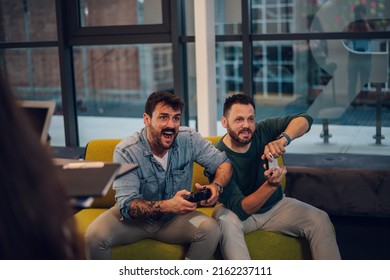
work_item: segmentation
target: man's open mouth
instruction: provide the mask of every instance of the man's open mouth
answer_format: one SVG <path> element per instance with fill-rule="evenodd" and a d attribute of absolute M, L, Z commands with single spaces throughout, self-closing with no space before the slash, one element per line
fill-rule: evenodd
<path fill-rule="evenodd" d="M 173 138 L 175 133 L 173 132 L 175 131 L 170 130 L 168 131 L 164 131 L 163 130 L 162 135 L 165 139 L 169 140 Z"/>
<path fill-rule="evenodd" d="M 252 134 L 253 133 L 249 130 L 244 130 L 239 133 L 239 134 L 244 137 L 250 137 Z"/>

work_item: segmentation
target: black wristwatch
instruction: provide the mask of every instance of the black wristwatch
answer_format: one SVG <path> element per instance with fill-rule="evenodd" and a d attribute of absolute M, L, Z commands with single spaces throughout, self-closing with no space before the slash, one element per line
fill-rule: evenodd
<path fill-rule="evenodd" d="M 277 140 L 283 137 L 284 137 L 286 138 L 288 142 L 287 145 L 288 145 L 290 144 L 292 140 L 290 136 L 284 132 L 282 132 L 277 138 Z"/>

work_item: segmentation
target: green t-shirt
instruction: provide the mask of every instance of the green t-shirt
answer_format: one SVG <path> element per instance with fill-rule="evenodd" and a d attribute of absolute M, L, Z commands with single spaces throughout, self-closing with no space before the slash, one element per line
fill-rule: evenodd
<path fill-rule="evenodd" d="M 242 200 L 262 186 L 265 181 L 264 173 L 265 171 L 263 164 L 266 162 L 260 158 L 263 153 L 265 145 L 274 140 L 285 130 L 291 120 L 296 117 L 301 116 L 306 118 L 311 126 L 313 119 L 305 114 L 295 114 L 284 117 L 269 118 L 256 123 L 256 130 L 251 142 L 251 146 L 246 153 L 237 153 L 231 150 L 223 143 L 222 138 L 216 145 L 218 149 L 225 151 L 232 163 L 234 168 L 232 179 L 226 187 L 220 197 L 220 201 L 229 209 L 233 211 L 242 220 L 247 219 L 250 215 L 245 212 L 242 207 Z M 283 188 L 280 186 L 256 213 L 264 213 L 274 206 L 277 202 L 281 200 L 283 196 Z"/>

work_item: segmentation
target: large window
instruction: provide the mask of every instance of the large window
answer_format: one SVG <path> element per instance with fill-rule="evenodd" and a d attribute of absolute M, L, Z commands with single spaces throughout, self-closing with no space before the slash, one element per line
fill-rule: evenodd
<path fill-rule="evenodd" d="M 194 0 L 178 1 L 174 0 L 114 1 L 90 0 L 68 1 L 6 0 L 0 2 L 0 64 L 7 72 L 18 98 L 56 100 L 57 108 L 50 132 L 53 146 L 74 145 L 76 137 L 78 145 L 85 146 L 90 139 L 126 136 L 143 126 L 142 117 L 144 101 L 152 91 L 164 89 L 173 91 L 185 99 L 189 115 L 184 123 L 197 127 L 196 71 L 195 63 Z M 312 130 L 318 142 L 324 143 L 324 128 L 330 126 L 330 142 L 339 142 L 346 127 L 370 129 L 368 144 L 376 143 L 373 137 L 385 142 L 389 141 L 390 136 L 384 139 L 376 133 L 386 134 L 390 128 L 389 58 L 390 4 L 384 0 L 309 1 L 303 0 L 276 1 L 262 0 L 241 1 L 231 0 L 215 0 L 215 35 L 217 119 L 221 118 L 222 104 L 226 96 L 240 92 L 252 95 L 258 105 L 257 119 L 294 112 L 306 111 L 312 115 L 316 126 Z"/>
<path fill-rule="evenodd" d="M 4 51 L 2 58 L 3 62 L 2 65 L 8 74 L 9 82 L 17 99 L 30 100 L 41 100 L 54 101 L 56 105 L 52 122 L 49 131 L 51 139 L 51 144 L 56 145 L 65 144 L 64 126 L 62 113 L 63 113 L 61 93 L 58 52 L 55 48 L 35 48 L 31 49 L 27 48 L 25 49 L 9 49 Z"/>
<path fill-rule="evenodd" d="M 263 118 L 297 112 L 306 111 L 313 116 L 315 125 L 311 132 L 313 142 L 325 144 L 323 152 L 343 152 L 347 149 L 356 153 L 366 152 L 355 140 L 364 137 L 364 146 L 376 147 L 379 153 L 381 143 L 390 126 L 390 100 L 388 80 L 389 74 L 389 52 L 387 39 L 390 28 L 390 6 L 384 0 L 354 1 L 274 1 L 260 0 L 250 1 L 250 13 L 246 13 L 248 6 L 241 7 L 242 1 L 221 1 L 215 0 L 215 32 L 217 36 L 216 56 L 217 89 L 219 118 L 224 97 L 241 91 L 253 95 L 258 107 L 257 118 Z M 338 143 L 342 143 L 347 134 L 356 136 L 351 145 L 357 144 L 356 148 L 351 148 L 331 149 Z M 186 10 L 188 17 L 186 33 L 190 39 L 194 33 L 192 21 L 192 2 Z M 249 59 L 245 59 L 245 52 L 250 52 Z M 241 16 L 232 11 L 242 11 Z M 251 77 L 245 77 L 249 72 Z M 249 25 L 244 24 L 249 21 Z"/>
<path fill-rule="evenodd" d="M 0 42 L 20 42 L 43 41 L 57 40 L 56 18 L 55 9 L 55 1 L 51 0 L 2 0 L 0 3 Z"/>

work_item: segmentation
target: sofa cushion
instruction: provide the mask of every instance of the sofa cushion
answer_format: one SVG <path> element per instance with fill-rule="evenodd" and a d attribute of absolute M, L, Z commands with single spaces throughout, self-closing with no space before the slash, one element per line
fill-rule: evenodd
<path fill-rule="evenodd" d="M 310 248 L 308 241 L 304 238 L 298 238 L 277 233 L 269 231 L 260 230 L 256 230 L 245 235 L 245 239 L 251 258 L 255 260 L 291 260 L 308 259 L 312 259 Z"/>

